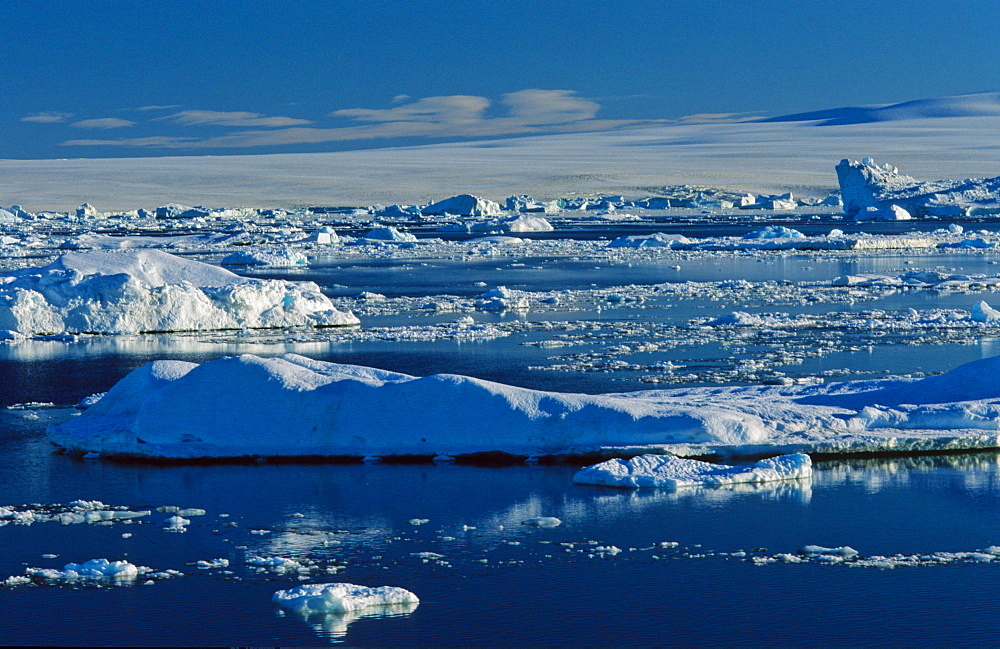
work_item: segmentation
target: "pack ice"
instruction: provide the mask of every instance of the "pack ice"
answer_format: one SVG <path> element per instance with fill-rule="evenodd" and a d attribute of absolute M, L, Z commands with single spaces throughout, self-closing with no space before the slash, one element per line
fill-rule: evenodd
<path fill-rule="evenodd" d="M 906 220 L 911 216 L 963 216 L 1000 213 L 1000 177 L 981 179 L 921 181 L 899 173 L 898 169 L 888 164 L 878 164 L 868 156 L 860 162 L 844 159 L 836 167 L 845 213 L 852 216 L 877 220 Z"/>
<path fill-rule="evenodd" d="M 195 364 L 177 361 L 154 361 L 126 376 L 80 416 L 48 430 L 50 441 L 66 450 L 128 456 L 179 458 L 270 456 L 360 457 L 406 455 L 433 457 L 499 452 L 525 457 L 599 452 L 609 457 L 634 456 L 652 452 L 689 456 L 714 455 L 727 456 L 820 452 L 896 451 L 1000 448 L 1000 386 L 990 378 L 1000 373 L 1000 356 L 969 363 L 944 374 L 920 380 L 861 381 L 818 385 L 685 388 L 596 395 L 537 391 L 448 373 L 420 378 L 366 367 L 323 362 L 291 354 L 275 359 L 244 355 Z"/>
<path fill-rule="evenodd" d="M 47 266 L 17 270 L 0 275 L 0 329 L 24 335 L 66 333 L 128 333 L 300 326 L 332 326 L 358 324 L 353 313 L 337 310 L 315 283 L 245 278 L 218 267 L 155 250 L 93 251 L 66 253 Z"/>

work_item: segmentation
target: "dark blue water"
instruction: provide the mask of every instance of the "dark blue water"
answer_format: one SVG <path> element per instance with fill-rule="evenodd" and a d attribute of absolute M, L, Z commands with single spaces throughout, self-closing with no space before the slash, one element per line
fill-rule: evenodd
<path fill-rule="evenodd" d="M 5 414 L 0 459 L 7 468 L 0 483 L 0 504 L 65 503 L 82 497 L 137 510 L 173 505 L 206 509 L 182 534 L 163 532 L 157 512 L 132 524 L 62 526 L 53 522 L 0 527 L 0 576 L 99 557 L 185 572 L 185 576 L 148 585 L 110 587 L 26 586 L 1 591 L 0 624 L 8 644 L 310 645 L 342 641 L 353 645 L 666 644 L 814 644 L 993 645 L 996 635 L 988 603 L 1000 596 L 1000 564 L 934 566 L 886 570 L 830 565 L 754 565 L 745 559 L 717 554 L 739 551 L 792 552 L 805 544 L 850 545 L 864 555 L 981 549 L 1000 542 L 1000 456 L 990 455 L 819 464 L 812 483 L 778 484 L 751 491 L 625 492 L 572 485 L 573 467 L 524 466 L 497 468 L 450 466 L 283 465 L 162 466 L 108 463 L 50 454 L 36 421 L 27 423 Z M 304 582 L 345 581 L 358 584 L 401 586 L 416 593 L 422 602 L 408 615 L 364 618 L 335 626 L 280 613 L 270 602 L 273 592 L 303 583 L 295 575 L 258 574 L 244 564 L 253 555 L 289 557 L 342 567 L 338 574 L 310 574 Z M 558 516 L 564 524 L 550 530 L 521 525 L 521 521 L 539 515 Z M 191 562 L 227 557 L 232 574 L 194 568 Z M 622 553 L 603 557 L 586 550 L 600 545 L 620 547 Z M 420 551 L 441 554 L 444 566 L 412 556 Z M 681 544 L 675 549 L 652 547 L 663 540 Z"/>

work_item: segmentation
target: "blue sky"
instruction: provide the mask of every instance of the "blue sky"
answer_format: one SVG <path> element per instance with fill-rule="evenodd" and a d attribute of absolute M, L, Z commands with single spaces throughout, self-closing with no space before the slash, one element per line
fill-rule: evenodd
<path fill-rule="evenodd" d="M 53 158 L 306 152 L 420 144 L 460 139 L 609 129 L 682 120 L 735 119 L 1000 89 L 1000 8 L 995 1 L 872 0 L 583 0 L 573 3 L 538 0 L 313 1 L 285 0 L 281 2 L 8 0 L 0 2 L 4 39 L 0 49 L 0 158 Z"/>

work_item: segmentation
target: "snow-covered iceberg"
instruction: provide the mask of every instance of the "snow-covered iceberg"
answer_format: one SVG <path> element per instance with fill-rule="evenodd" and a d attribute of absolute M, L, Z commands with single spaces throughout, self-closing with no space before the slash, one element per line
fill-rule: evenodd
<path fill-rule="evenodd" d="M 799 453 L 765 459 L 749 466 L 731 466 L 666 455 L 643 455 L 627 460 L 615 458 L 580 470 L 574 476 L 574 483 L 627 488 L 648 487 L 662 487 L 675 488 L 697 486 L 716 486 L 746 483 L 761 483 L 781 480 L 809 478 L 812 474 L 812 464 L 809 455 Z"/>
<path fill-rule="evenodd" d="M 461 194 L 433 203 L 422 208 L 420 212 L 425 215 L 438 215 L 449 214 L 459 216 L 497 216 L 503 213 L 501 207 L 497 202 L 467 194 Z"/>
<path fill-rule="evenodd" d="M 869 217 L 885 220 L 899 220 L 887 218 L 893 205 L 911 215 L 955 216 L 1000 213 L 1000 177 L 981 179 L 922 181 L 900 174 L 896 168 L 888 164 L 878 164 L 871 158 L 864 158 L 861 162 L 844 159 L 836 167 L 845 213 L 852 216 L 866 215 L 868 208 L 875 208 Z"/>
<path fill-rule="evenodd" d="M 1000 448 L 1000 385 L 991 379 L 1000 372 L 1000 356 L 963 365 L 943 375 L 917 380 L 864 381 L 815 385 L 693 388 L 596 395 L 537 391 L 448 373 L 420 378 L 371 368 L 322 362 L 290 354 L 280 358 L 226 357 L 198 365 L 179 361 L 155 361 L 130 373 L 80 416 L 49 430 L 50 441 L 67 450 L 111 455 L 182 458 L 270 456 L 362 457 L 403 455 L 432 457 L 501 452 L 523 457 L 593 453 L 615 458 L 653 453 L 732 456 L 817 452 L 907 451 Z"/>
<path fill-rule="evenodd" d="M 129 333 L 299 326 L 336 326 L 358 324 L 353 313 L 337 310 L 315 283 L 245 278 L 218 267 L 154 250 L 92 251 L 64 254 L 47 266 L 17 270 L 0 275 L 0 328 L 26 335 L 66 333 Z"/>

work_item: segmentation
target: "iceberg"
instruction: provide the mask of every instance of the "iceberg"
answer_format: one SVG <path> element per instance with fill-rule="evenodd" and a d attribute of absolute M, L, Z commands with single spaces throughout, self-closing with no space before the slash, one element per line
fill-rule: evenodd
<path fill-rule="evenodd" d="M 597 455 L 617 457 L 667 453 L 682 456 L 753 456 L 804 453 L 898 452 L 1000 448 L 1000 385 L 991 379 L 1000 371 L 1000 356 L 974 361 L 941 375 L 918 380 L 892 379 L 811 385 L 668 389 L 594 395 L 533 390 L 452 374 L 417 377 L 367 367 L 317 361 L 289 353 L 281 358 L 226 357 L 200 364 L 157 360 L 131 372 L 81 415 L 48 430 L 49 441 L 69 451 L 114 456 L 178 458 L 272 457 L 456 457 L 498 452 L 518 457 Z"/>
<path fill-rule="evenodd" d="M 698 486 L 716 486 L 746 483 L 758 483 L 782 480 L 810 478 L 812 474 L 812 462 L 807 454 L 790 454 L 762 460 L 750 466 L 729 466 L 666 455 L 642 455 L 627 461 L 615 458 L 580 470 L 574 475 L 573 483 L 626 488 L 651 487 L 662 487 L 675 488 Z"/>
<path fill-rule="evenodd" d="M 890 218 L 888 211 L 894 206 L 904 214 L 919 216 L 956 216 L 1000 213 L 1000 177 L 982 179 L 946 180 L 924 182 L 899 173 L 898 169 L 888 164 L 877 164 L 870 156 L 860 162 L 844 159 L 836 167 L 845 213 L 860 218 L 874 218 L 882 220 L 900 220 L 901 212 L 895 211 L 896 218 Z M 870 207 L 875 209 L 868 217 Z"/>
<path fill-rule="evenodd" d="M 22 269 L 0 275 L 0 330 L 14 331 L 23 335 L 70 333 L 131 333 L 301 326 L 330 326 L 355 325 L 360 323 L 353 313 L 337 310 L 315 283 L 245 278 L 219 267 L 154 250 L 90 251 L 64 254 L 47 266 Z"/>
<path fill-rule="evenodd" d="M 427 205 L 420 210 L 421 214 L 428 215 L 440 215 L 449 214 L 459 216 L 499 216 L 502 212 L 501 206 L 497 202 L 467 194 L 462 194 Z"/>

